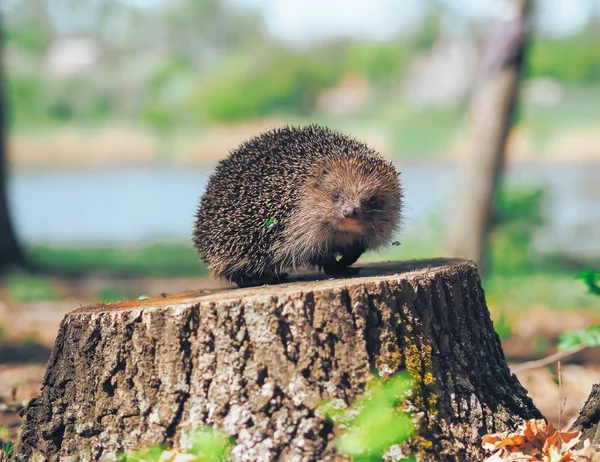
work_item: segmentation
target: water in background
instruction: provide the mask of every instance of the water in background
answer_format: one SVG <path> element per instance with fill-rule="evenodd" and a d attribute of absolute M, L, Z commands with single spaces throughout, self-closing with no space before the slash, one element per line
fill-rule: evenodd
<path fill-rule="evenodd" d="M 73 171 L 69 170 L 15 171 L 9 182 L 10 204 L 17 232 L 26 244 L 85 245 L 92 244 L 139 244 L 160 240 L 176 241 L 190 239 L 197 203 L 204 189 L 209 173 L 206 169 L 195 167 L 154 167 L 148 168 Z M 536 247 L 542 251 L 563 252 L 573 255 L 600 255 L 600 180 L 600 165 L 522 165 L 508 169 L 507 178 L 510 186 L 542 186 L 547 192 L 546 223 L 536 237 Z M 431 226 L 431 216 L 439 216 L 441 224 L 450 223 L 457 212 L 457 196 L 460 189 L 460 171 L 457 165 L 440 164 L 401 167 L 405 191 L 405 217 L 404 234 L 407 239 L 424 235 L 424 227 Z"/>

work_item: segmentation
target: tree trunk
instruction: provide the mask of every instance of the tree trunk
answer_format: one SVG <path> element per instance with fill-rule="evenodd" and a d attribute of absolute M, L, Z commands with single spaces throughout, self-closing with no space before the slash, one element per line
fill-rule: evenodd
<path fill-rule="evenodd" d="M 11 266 L 24 263 L 24 255 L 18 243 L 11 223 L 6 192 L 7 187 L 6 174 L 7 127 L 6 114 L 5 87 L 4 76 L 2 66 L 2 60 L 0 59 L 0 273 L 7 268 Z M 0 47 L 0 58 L 3 57 L 2 50 Z M 2 25 L 0 21 L 0 31 L 2 31 Z"/>
<path fill-rule="evenodd" d="M 487 248 L 487 239 L 491 226 L 490 222 L 493 201 L 504 166 L 507 139 L 512 124 L 517 103 L 518 90 L 524 63 L 524 55 L 527 42 L 526 25 L 530 0 L 512 0 L 514 17 L 497 23 L 490 29 L 485 46 L 479 73 L 478 87 L 474 95 L 470 118 L 471 122 L 469 150 L 465 162 L 465 169 L 461 194 L 459 214 L 450 242 L 450 255 L 471 259 L 481 266 L 482 261 Z M 512 3 L 506 3 L 507 9 Z"/>
<path fill-rule="evenodd" d="M 506 364 L 498 336 L 493 329 L 476 266 L 470 261 L 441 259 L 364 267 L 357 278 L 327 280 L 323 275 L 298 276 L 293 283 L 255 288 L 197 292 L 144 300 L 81 308 L 64 317 L 39 397 L 27 406 L 17 454 L 25 459 L 36 453 L 63 458 L 76 455 L 95 460 L 113 456 L 122 450 L 159 443 L 179 443 L 182 431 L 206 424 L 215 425 L 235 437 L 232 460 L 296 460 L 301 461 L 334 460 L 333 425 L 314 414 L 319 403 L 336 398 L 349 404 L 362 393 L 373 369 L 385 377 L 407 368 L 417 381 L 411 400 L 418 429 L 409 448 L 423 460 L 481 460 L 481 437 L 488 432 L 513 430 L 522 419 L 540 418 L 540 414 Z"/>

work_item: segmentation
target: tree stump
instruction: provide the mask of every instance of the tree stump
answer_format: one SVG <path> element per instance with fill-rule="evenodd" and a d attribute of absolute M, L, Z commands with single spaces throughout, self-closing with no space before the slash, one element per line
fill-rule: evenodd
<path fill-rule="evenodd" d="M 582 447 L 585 440 L 589 439 L 590 443 L 596 448 L 600 448 L 600 433 L 599 429 L 600 421 L 600 384 L 594 384 L 589 396 L 581 409 L 578 416 L 569 431 L 581 431 L 582 433 L 578 447 Z"/>
<path fill-rule="evenodd" d="M 215 425 L 236 438 L 230 458 L 237 461 L 295 460 L 300 461 L 334 460 L 333 425 L 316 414 L 315 409 L 324 401 L 338 398 L 349 404 L 363 391 L 373 369 L 384 378 L 406 368 L 417 381 L 411 402 L 418 431 L 409 444 L 417 458 L 427 460 L 481 460 L 481 437 L 488 432 L 513 430 L 521 420 L 541 417 L 517 379 L 510 372 L 489 315 L 476 266 L 470 261 L 440 259 L 363 267 L 360 278 L 328 279 L 323 275 L 297 276 L 291 283 L 254 288 L 196 292 L 78 309 L 64 318 L 48 367 L 40 396 L 30 403 L 25 414 L 17 455 L 26 459 L 35 454 L 96 460 L 113 457 L 121 451 L 159 443 L 178 443 L 184 431 L 204 424 Z"/>

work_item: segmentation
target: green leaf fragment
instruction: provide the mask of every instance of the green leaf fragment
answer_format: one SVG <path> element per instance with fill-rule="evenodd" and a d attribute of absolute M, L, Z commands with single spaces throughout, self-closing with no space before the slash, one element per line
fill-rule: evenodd
<path fill-rule="evenodd" d="M 562 351 L 568 351 L 582 345 L 592 348 L 600 346 L 600 323 L 580 330 L 568 332 L 564 332 L 560 334 L 558 344 L 558 349 Z"/>
<path fill-rule="evenodd" d="M 317 411 L 317 415 L 323 415 L 343 431 L 336 439 L 335 444 L 339 453 L 352 457 L 355 461 L 366 460 L 380 460 L 383 454 L 392 446 L 408 440 L 414 432 L 414 425 L 409 413 L 399 410 L 399 406 L 413 387 L 413 383 L 409 375 L 405 373 L 401 373 L 388 380 L 374 380 L 369 383 L 364 394 L 355 400 L 351 406 L 347 406 L 342 402 L 335 400 L 322 404 Z"/>
<path fill-rule="evenodd" d="M 265 225 L 266 229 L 269 229 L 276 225 L 278 222 L 278 220 L 276 218 L 272 217 L 265 221 Z"/>
<path fill-rule="evenodd" d="M 7 441 L 2 444 L 2 449 L 7 456 L 11 456 L 14 451 L 15 443 L 11 441 Z"/>
<path fill-rule="evenodd" d="M 578 279 L 582 279 L 587 286 L 589 293 L 596 295 L 600 295 L 600 272 L 595 271 L 591 270 L 587 270 L 582 272 L 575 277 Z"/>

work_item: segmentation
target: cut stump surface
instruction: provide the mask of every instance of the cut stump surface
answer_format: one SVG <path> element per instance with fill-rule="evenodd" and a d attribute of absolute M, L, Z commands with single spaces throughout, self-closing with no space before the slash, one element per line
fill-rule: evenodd
<path fill-rule="evenodd" d="M 521 420 L 541 417 L 515 376 L 510 373 L 484 299 L 477 268 L 471 261 L 439 259 L 363 267 L 360 277 L 332 279 L 312 274 L 298 276 L 285 284 L 254 288 L 213 290 L 81 308 L 65 316 L 48 366 L 40 396 L 29 404 L 25 417 L 17 455 L 27 458 L 35 454 L 95 460 L 114 457 L 121 451 L 161 443 L 178 444 L 186 430 L 207 424 L 217 426 L 235 438 L 231 459 L 249 461 L 289 460 L 302 461 L 334 460 L 334 426 L 314 412 L 322 402 L 337 398 L 349 404 L 362 393 L 374 370 L 384 378 L 407 368 L 417 381 L 411 401 L 418 430 L 409 447 L 422 460 L 477 460 L 482 458 L 481 437 L 487 433 L 514 429 Z"/>

